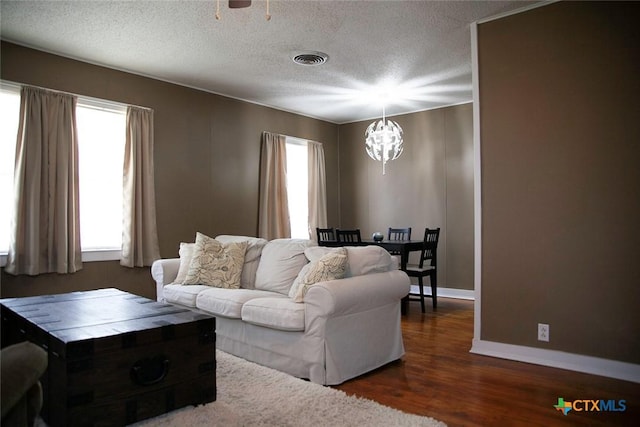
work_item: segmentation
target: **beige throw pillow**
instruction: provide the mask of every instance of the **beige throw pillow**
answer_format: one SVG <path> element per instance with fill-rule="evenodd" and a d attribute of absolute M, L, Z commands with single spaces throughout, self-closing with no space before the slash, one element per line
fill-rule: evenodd
<path fill-rule="evenodd" d="M 193 251 L 196 243 L 189 243 L 181 242 L 179 250 L 180 264 L 178 272 L 174 283 L 183 284 L 188 272 L 191 261 L 193 256 Z"/>
<path fill-rule="evenodd" d="M 372 245 L 360 246 L 346 247 L 348 262 L 345 274 L 345 277 L 353 277 L 368 274 L 391 271 L 394 265 L 390 254 L 384 249 L 378 246 Z M 313 262 L 327 253 L 335 251 L 335 248 L 327 247 L 318 246 L 305 249 L 305 254 L 306 258 Z"/>
<path fill-rule="evenodd" d="M 214 238 L 224 244 L 232 242 L 247 242 L 247 246 L 241 278 L 241 288 L 250 289 L 255 289 L 256 274 L 261 258 L 262 250 L 268 243 L 267 239 L 246 236 L 230 235 L 219 235 Z"/>
<path fill-rule="evenodd" d="M 183 284 L 188 285 L 200 284 L 214 287 L 236 289 L 240 287 L 240 281 L 245 254 L 247 246 L 247 242 L 232 242 L 224 244 L 210 237 L 198 232 L 196 235 L 196 239 L 191 262 L 185 279 Z"/>
<path fill-rule="evenodd" d="M 303 302 L 304 296 L 312 285 L 316 283 L 343 278 L 345 274 L 347 263 L 347 252 L 345 248 L 339 248 L 324 255 L 320 258 L 304 266 L 295 280 L 289 292 L 289 297 L 296 302 Z"/>

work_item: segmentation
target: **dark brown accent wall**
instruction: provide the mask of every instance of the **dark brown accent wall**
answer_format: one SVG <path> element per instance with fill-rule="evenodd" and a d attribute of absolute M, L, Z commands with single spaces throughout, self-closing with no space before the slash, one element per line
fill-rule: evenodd
<path fill-rule="evenodd" d="M 640 68 L 640 2 L 559 2 L 478 25 L 478 39 L 482 175 L 482 229 L 481 340 L 543 348 L 640 364 L 640 270 L 637 265 L 640 254 L 640 80 L 637 75 Z M 550 324 L 550 343 L 537 342 L 538 322 Z"/>
<path fill-rule="evenodd" d="M 358 122 L 340 126 L 340 214 L 342 227 L 359 227 L 367 238 L 375 231 L 386 233 L 389 227 L 412 227 L 412 238 L 421 239 L 425 228 L 441 227 L 441 232 L 438 253 L 438 284 L 443 287 L 472 290 L 474 257 L 473 250 L 473 150 L 472 103 L 392 117 L 404 130 L 404 153 L 397 159 L 387 163 L 386 174 L 382 176 L 382 165 L 368 157 L 364 145 L 364 133 L 371 121 Z"/>
<path fill-rule="evenodd" d="M 152 79 L 57 56 L 2 41 L 1 52 L 1 79 L 152 108 L 155 112 L 155 170 L 158 232 L 162 257 L 176 257 L 180 241 L 193 241 L 197 230 L 210 235 L 225 234 L 257 235 L 259 158 L 261 132 L 266 130 L 324 143 L 327 175 L 328 220 L 333 224 L 339 221 L 338 125 Z M 112 286 L 149 297 L 155 297 L 155 288 L 148 269 L 130 269 L 121 267 L 117 261 L 109 262 L 87 263 L 81 272 L 71 275 L 12 276 L 1 271 L 0 296 L 5 297 L 56 293 Z"/>

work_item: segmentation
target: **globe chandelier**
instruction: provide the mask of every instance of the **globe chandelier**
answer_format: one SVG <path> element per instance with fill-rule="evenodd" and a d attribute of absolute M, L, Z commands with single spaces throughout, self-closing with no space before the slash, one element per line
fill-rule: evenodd
<path fill-rule="evenodd" d="M 372 159 L 382 162 L 382 173 L 385 174 L 385 166 L 388 161 L 397 159 L 403 153 L 403 132 L 401 127 L 395 121 L 385 119 L 385 108 L 383 105 L 382 110 L 382 120 L 372 122 L 365 131 L 365 144 L 367 153 Z"/>

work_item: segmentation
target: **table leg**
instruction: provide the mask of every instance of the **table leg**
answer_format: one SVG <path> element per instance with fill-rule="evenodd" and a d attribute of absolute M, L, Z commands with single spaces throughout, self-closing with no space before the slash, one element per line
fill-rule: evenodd
<path fill-rule="evenodd" d="M 401 252 L 401 261 L 400 268 L 401 270 L 406 272 L 406 268 L 408 263 L 409 253 L 410 252 L 403 248 Z M 406 295 L 401 301 L 401 313 L 402 315 L 406 315 L 408 314 L 409 306 L 409 295 Z"/>
<path fill-rule="evenodd" d="M 402 298 L 401 303 L 401 315 L 408 315 L 409 305 L 409 296 L 405 296 L 407 297 Z"/>

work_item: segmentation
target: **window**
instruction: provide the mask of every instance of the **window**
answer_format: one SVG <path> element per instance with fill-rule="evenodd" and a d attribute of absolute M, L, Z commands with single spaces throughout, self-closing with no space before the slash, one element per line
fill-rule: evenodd
<path fill-rule="evenodd" d="M 126 107 L 110 102 L 78 97 L 76 112 L 78 139 L 81 244 L 84 261 L 112 259 L 119 259 L 122 243 L 122 192 L 124 152 L 126 137 Z M 0 254 L 7 254 L 9 247 L 10 225 L 13 208 L 13 178 L 17 132 L 19 123 L 20 91 L 18 87 L 8 87 L 3 86 L 0 95 L 0 115 L 2 122 L 0 129 L 0 191 L 9 209 L 0 209 Z M 6 262 L 4 255 L 2 265 Z"/>
<path fill-rule="evenodd" d="M 9 247 L 10 225 L 12 216 L 13 202 L 13 179 L 15 156 L 15 152 L 19 120 L 20 98 L 20 92 L 19 88 L 2 85 L 0 89 L 0 191 L 3 200 L 0 212 L 0 253 L 7 254 Z"/>
<path fill-rule="evenodd" d="M 308 190 L 308 151 L 307 142 L 298 138 L 286 137 L 287 175 L 287 188 L 289 212 L 292 238 L 309 239 Z"/>
<path fill-rule="evenodd" d="M 126 111 L 124 107 L 102 106 L 79 99 L 76 110 L 77 128 L 78 132 L 81 246 L 83 251 L 106 250 L 120 250 L 122 246 L 123 167 L 126 132 Z"/>

